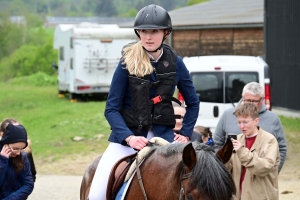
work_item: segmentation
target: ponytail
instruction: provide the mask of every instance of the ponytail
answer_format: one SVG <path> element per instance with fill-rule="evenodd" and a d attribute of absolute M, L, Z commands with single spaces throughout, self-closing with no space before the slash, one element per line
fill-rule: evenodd
<path fill-rule="evenodd" d="M 123 49 L 122 56 L 123 61 L 122 64 L 126 64 L 126 68 L 128 71 L 130 75 L 135 75 L 138 77 L 143 77 L 152 73 L 154 70 L 149 57 L 143 48 L 143 47 L 140 41 L 139 42 L 128 45 Z"/>

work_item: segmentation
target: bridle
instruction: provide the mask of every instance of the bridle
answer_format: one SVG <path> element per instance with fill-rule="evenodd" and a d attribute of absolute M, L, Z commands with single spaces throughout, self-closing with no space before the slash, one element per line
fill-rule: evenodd
<path fill-rule="evenodd" d="M 182 176 L 180 180 L 179 198 L 179 200 L 184 200 L 185 198 L 185 193 L 182 182 L 186 179 L 190 178 L 192 174 L 191 172 L 187 173 L 186 172 L 185 168 L 183 166 L 182 172 Z M 148 200 L 147 197 L 145 189 L 143 183 L 141 173 L 139 168 L 138 157 L 137 155 L 136 158 L 136 167 L 137 175 L 139 183 L 140 186 L 144 196 L 145 200 Z M 149 144 L 149 142 L 147 146 L 151 146 L 154 144 Z"/>
<path fill-rule="evenodd" d="M 182 176 L 180 182 L 179 198 L 179 200 L 184 200 L 185 198 L 185 193 L 182 182 L 183 182 L 183 180 L 190 178 L 192 174 L 191 172 L 187 173 L 186 172 L 184 167 L 182 170 Z"/>

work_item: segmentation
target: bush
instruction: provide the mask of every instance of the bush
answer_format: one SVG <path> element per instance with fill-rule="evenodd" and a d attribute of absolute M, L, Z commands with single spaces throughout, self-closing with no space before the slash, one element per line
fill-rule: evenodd
<path fill-rule="evenodd" d="M 15 77 L 26 76 L 39 72 L 43 72 L 51 76 L 55 72 L 51 66 L 51 62 L 54 60 L 57 60 L 57 51 L 53 49 L 52 43 L 52 38 L 48 38 L 47 42 L 42 45 L 25 44 L 15 51 L 12 55 L 8 57 L 3 59 L 0 63 L 0 80 L 7 80 Z"/>
<path fill-rule="evenodd" d="M 29 76 L 20 77 L 12 79 L 11 82 L 12 84 L 21 85 L 25 85 L 42 86 L 47 86 L 56 85 L 57 81 L 57 77 L 58 76 L 54 75 L 51 76 L 43 72 L 38 72 Z"/>

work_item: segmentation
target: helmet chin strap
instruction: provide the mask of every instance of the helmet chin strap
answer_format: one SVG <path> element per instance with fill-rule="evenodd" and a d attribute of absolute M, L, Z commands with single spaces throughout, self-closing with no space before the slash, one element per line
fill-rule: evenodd
<path fill-rule="evenodd" d="M 162 48 L 163 43 L 166 38 L 166 35 L 163 39 L 161 44 L 156 50 L 152 51 L 147 50 L 144 46 L 142 46 L 144 50 L 150 53 L 152 53 L 156 52 Z"/>

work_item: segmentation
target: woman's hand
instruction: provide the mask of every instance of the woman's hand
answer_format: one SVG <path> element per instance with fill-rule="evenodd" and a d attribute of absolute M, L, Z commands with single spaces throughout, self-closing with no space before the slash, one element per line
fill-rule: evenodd
<path fill-rule="evenodd" d="M 189 141 L 188 137 L 178 134 L 174 133 L 175 134 L 174 141 L 178 142 L 179 143 L 185 143 Z"/>
<path fill-rule="evenodd" d="M 3 157 L 9 158 L 11 154 L 11 150 L 9 146 L 7 145 L 8 144 L 4 145 L 1 151 L 1 156 L 5 156 Z"/>
<path fill-rule="evenodd" d="M 148 141 L 145 137 L 140 136 L 136 136 L 130 135 L 132 136 L 127 137 L 125 140 L 129 146 L 135 149 L 140 150 L 142 149 L 147 145 Z"/>

